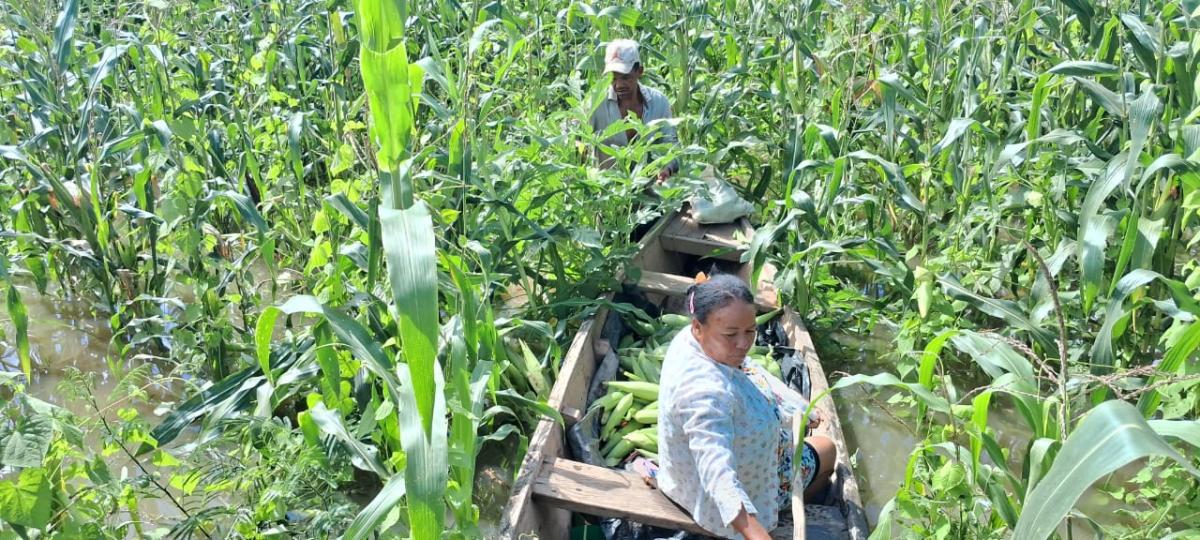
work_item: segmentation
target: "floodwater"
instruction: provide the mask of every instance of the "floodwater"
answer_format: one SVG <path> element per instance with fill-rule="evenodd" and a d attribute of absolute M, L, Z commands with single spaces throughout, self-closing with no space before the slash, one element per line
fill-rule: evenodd
<path fill-rule="evenodd" d="M 157 413 L 167 412 L 161 404 L 174 402 L 181 385 L 170 385 L 161 381 L 157 367 L 152 368 L 154 383 L 140 387 L 146 395 L 144 400 L 128 398 L 128 392 L 119 391 L 120 377 L 114 375 L 113 367 L 124 372 L 148 360 L 141 358 L 116 366 L 109 366 L 109 359 L 118 357 L 110 345 L 112 336 L 107 317 L 93 315 L 86 302 L 59 298 L 52 292 L 42 296 L 34 288 L 17 286 L 29 317 L 28 333 L 31 361 L 31 379 L 25 390 L 33 397 L 60 407 L 81 418 L 98 418 L 97 411 L 110 423 L 119 422 L 118 411 L 130 407 L 152 426 L 160 422 Z M 0 327 L 4 330 L 0 343 L 0 371 L 21 372 L 14 331 L 8 314 L 0 304 Z M 181 515 L 175 507 L 165 499 L 146 498 L 139 502 L 143 519 L 153 523 L 172 521 Z M 118 452 L 107 459 L 116 477 L 134 477 L 142 474 L 139 465 Z M 93 389 L 90 394 L 96 405 L 66 387 L 79 388 L 78 381 L 70 381 L 73 369 L 92 380 Z M 88 432 L 84 442 L 97 450 L 103 441 L 102 428 L 98 426 Z M 148 458 L 140 460 L 142 466 L 152 473 L 157 470 Z M 187 440 L 191 435 L 185 432 L 174 445 Z M 12 472 L 0 469 L 0 479 L 6 478 Z"/>
<path fill-rule="evenodd" d="M 871 528 L 876 525 L 881 510 L 894 496 L 903 483 L 905 472 L 911 453 L 922 439 L 916 435 L 915 411 L 902 403 L 888 401 L 899 390 L 877 389 L 862 384 L 839 391 L 835 395 L 836 405 L 858 480 L 864 508 Z M 831 336 L 838 346 L 838 355 L 823 350 L 823 364 L 828 375 L 836 371 L 854 374 L 896 373 L 889 353 L 892 349 L 891 336 L 882 333 L 874 336 L 861 337 L 839 334 Z M 1030 435 L 1024 421 L 1008 399 L 993 399 L 989 411 L 989 426 L 996 431 L 998 443 L 1009 451 L 1011 465 L 1022 463 Z M 1115 511 L 1121 504 L 1098 490 L 1105 482 L 1101 481 L 1083 494 L 1075 507 L 1102 525 L 1116 525 L 1121 518 Z M 1071 521 L 1071 538 L 1078 540 L 1096 538 L 1094 531 L 1079 519 Z M 1142 465 L 1138 462 L 1119 470 L 1109 477 L 1108 485 L 1118 485 L 1138 471 Z M 956 384 L 963 393 L 973 385 L 960 374 Z M 1061 525 L 1059 532 L 1065 534 L 1067 526 Z M 980 377 L 976 382 L 981 385 L 987 380 Z M 830 375 L 831 382 L 841 377 Z"/>
<path fill-rule="evenodd" d="M 42 296 L 33 288 L 17 286 L 28 313 L 30 350 L 32 373 L 27 389 L 32 396 L 63 408 L 76 415 L 88 417 L 96 415 L 88 400 L 68 398 L 70 394 L 59 387 L 67 383 L 72 368 L 91 378 L 95 386 L 93 395 L 108 420 L 115 420 L 118 407 L 134 407 L 145 418 L 153 418 L 155 407 L 154 402 L 173 401 L 176 389 L 159 383 L 142 389 L 148 394 L 148 401 L 124 400 L 109 402 L 121 379 L 112 373 L 108 360 L 117 356 L 110 346 L 112 335 L 107 317 L 92 314 L 86 302 L 57 298 L 52 292 Z M 4 337 L 0 342 L 0 371 L 21 372 L 21 366 L 16 349 L 15 336 L 8 314 L 1 308 Z M 133 369 L 135 360 L 119 366 L 121 370 Z"/>

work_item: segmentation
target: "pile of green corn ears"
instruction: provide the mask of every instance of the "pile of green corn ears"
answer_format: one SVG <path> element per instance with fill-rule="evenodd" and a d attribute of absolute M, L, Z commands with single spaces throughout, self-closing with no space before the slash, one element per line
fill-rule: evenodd
<path fill-rule="evenodd" d="M 591 403 L 590 410 L 600 410 L 600 422 L 601 452 L 608 467 L 615 467 L 637 455 L 657 461 L 659 407 L 658 403 L 660 375 L 670 341 L 677 332 L 690 324 L 690 318 L 676 314 L 665 314 L 653 323 L 638 319 L 626 320 L 634 332 L 624 336 L 617 351 L 622 371 L 617 377 L 625 379 L 607 382 L 608 393 Z M 780 377 L 780 366 L 769 347 L 754 346 L 748 355 L 751 360 L 776 377 Z"/>

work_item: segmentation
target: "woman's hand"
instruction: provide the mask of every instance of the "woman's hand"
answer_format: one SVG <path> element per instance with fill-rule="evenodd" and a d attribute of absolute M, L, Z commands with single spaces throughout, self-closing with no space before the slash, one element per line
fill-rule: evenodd
<path fill-rule="evenodd" d="M 743 508 L 736 518 L 730 523 L 730 527 L 742 535 L 745 540 L 771 540 L 767 531 L 762 526 L 754 515 L 749 513 Z"/>
<path fill-rule="evenodd" d="M 812 409 L 808 416 L 808 420 L 807 429 L 812 430 L 817 428 L 821 425 L 822 421 L 822 416 L 819 410 L 815 409 Z"/>

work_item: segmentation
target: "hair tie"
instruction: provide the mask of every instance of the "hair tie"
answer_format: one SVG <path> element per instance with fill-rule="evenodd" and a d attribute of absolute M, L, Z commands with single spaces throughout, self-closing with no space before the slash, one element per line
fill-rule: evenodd
<path fill-rule="evenodd" d="M 696 274 L 694 280 L 694 284 L 689 287 L 688 292 L 688 304 L 689 314 L 695 315 L 694 299 L 696 290 L 699 285 L 709 280 L 709 278 L 703 271 Z"/>

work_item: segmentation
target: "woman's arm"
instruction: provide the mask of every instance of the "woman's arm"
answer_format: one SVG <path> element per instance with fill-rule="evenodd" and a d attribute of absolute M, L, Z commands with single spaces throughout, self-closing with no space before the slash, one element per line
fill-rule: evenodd
<path fill-rule="evenodd" d="M 745 540 L 770 540 L 769 533 L 762 526 L 754 515 L 742 510 L 730 525 L 735 531 L 742 535 Z"/>

